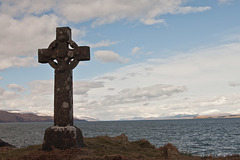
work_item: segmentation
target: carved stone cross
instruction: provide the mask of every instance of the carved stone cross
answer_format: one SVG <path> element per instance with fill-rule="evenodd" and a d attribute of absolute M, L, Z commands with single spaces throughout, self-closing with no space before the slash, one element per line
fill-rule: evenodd
<path fill-rule="evenodd" d="M 54 103 L 54 126 L 49 128 L 45 132 L 43 150 L 51 150 L 52 147 L 60 149 L 64 149 L 80 147 L 84 145 L 81 130 L 74 126 L 73 125 L 73 99 L 72 70 L 78 65 L 79 61 L 83 61 L 90 60 L 90 48 L 87 46 L 78 46 L 71 38 L 71 29 L 68 27 L 60 27 L 56 29 L 56 39 L 51 43 L 47 49 L 38 49 L 38 59 L 39 63 L 49 63 L 51 67 L 55 68 Z M 71 143 L 74 142 L 74 144 Z"/>

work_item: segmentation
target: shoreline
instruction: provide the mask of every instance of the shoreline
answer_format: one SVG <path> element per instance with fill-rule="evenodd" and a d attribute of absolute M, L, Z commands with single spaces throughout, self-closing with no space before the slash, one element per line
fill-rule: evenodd
<path fill-rule="evenodd" d="M 163 160 L 167 159 L 170 160 L 176 159 L 181 160 L 202 160 L 200 159 L 209 160 L 235 160 L 240 159 L 240 155 L 232 155 L 222 156 L 216 157 L 211 155 L 209 156 L 197 156 L 190 153 L 184 152 L 179 152 L 176 146 L 170 143 L 166 144 L 162 147 L 157 148 L 145 139 L 140 140 L 132 142 L 129 141 L 126 135 L 122 134 L 122 135 L 114 137 L 105 136 L 101 136 L 89 138 L 84 138 L 85 147 L 76 149 L 61 150 L 55 149 L 49 152 L 41 151 L 42 145 L 37 145 L 29 146 L 25 148 L 0 147 L 0 159 L 10 159 L 25 160 L 42 159 L 51 160 L 55 159 L 84 160 L 138 160 L 144 160 L 142 159 L 151 160 L 156 160 L 154 159 Z"/>

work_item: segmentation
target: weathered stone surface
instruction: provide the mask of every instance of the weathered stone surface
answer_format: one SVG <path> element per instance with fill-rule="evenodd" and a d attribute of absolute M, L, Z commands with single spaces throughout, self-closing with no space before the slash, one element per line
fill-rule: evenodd
<path fill-rule="evenodd" d="M 0 147 L 11 147 L 16 148 L 16 147 L 8 143 L 3 141 L 3 140 L 0 139 Z"/>
<path fill-rule="evenodd" d="M 72 74 L 72 70 L 67 70 L 61 71 L 55 70 L 55 86 L 54 109 L 54 125 L 58 126 L 62 126 L 73 125 L 73 93 Z"/>
<path fill-rule="evenodd" d="M 50 150 L 53 146 L 54 148 L 63 149 L 74 148 L 83 146 L 83 140 L 81 130 L 73 126 L 73 89 L 72 70 L 78 65 L 79 61 L 83 61 L 90 60 L 90 48 L 87 46 L 78 46 L 71 38 L 71 29 L 68 27 L 58 27 L 56 30 L 56 39 L 51 43 L 47 49 L 38 49 L 38 59 L 39 63 L 49 63 L 49 65 L 55 69 L 54 97 L 54 126 L 49 128 L 45 132 L 43 150 Z M 76 129 L 76 133 L 72 131 Z M 70 129 L 72 129 L 70 133 Z"/>
<path fill-rule="evenodd" d="M 64 150 L 65 149 L 73 149 L 81 147 L 85 146 L 84 145 L 84 143 L 82 133 L 80 129 L 74 126 L 68 126 L 64 127 L 52 126 L 54 127 L 49 127 L 45 132 L 43 147 L 42 149 L 48 151 L 50 151 L 55 148 Z"/>

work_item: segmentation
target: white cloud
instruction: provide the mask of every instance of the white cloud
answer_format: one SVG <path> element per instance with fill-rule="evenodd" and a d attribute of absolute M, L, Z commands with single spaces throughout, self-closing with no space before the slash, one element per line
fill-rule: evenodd
<path fill-rule="evenodd" d="M 2 80 L 4 78 L 0 76 L 0 80 Z"/>
<path fill-rule="evenodd" d="M 71 27 L 72 33 L 72 40 L 75 41 L 77 39 L 81 39 L 81 38 L 86 36 L 87 32 L 88 31 L 84 28 L 76 29 L 78 28 Z M 81 40 L 80 43 L 78 44 L 81 44 Z"/>
<path fill-rule="evenodd" d="M 171 58 L 149 60 L 144 63 L 140 63 L 126 66 L 119 69 L 113 72 L 102 75 L 91 80 L 74 82 L 74 114 L 77 116 L 88 116 L 97 118 L 101 120 L 116 120 L 121 118 L 138 117 L 150 118 L 153 117 L 157 118 L 175 115 L 179 113 L 204 114 L 237 113 L 238 107 L 240 103 L 240 92 L 237 87 L 229 87 L 228 82 L 235 82 L 230 84 L 235 84 L 239 81 L 240 77 L 238 68 L 240 67 L 238 63 L 240 47 L 239 43 L 234 43 L 223 45 L 212 48 L 207 48 L 189 52 L 179 56 L 175 56 Z M 46 108 L 53 108 L 53 81 L 35 81 L 30 84 L 32 90 L 30 95 L 27 95 L 20 99 L 14 92 L 9 93 L 13 99 L 3 102 L 15 110 L 19 105 L 26 106 L 19 109 L 30 108 L 34 111 L 46 112 Z M 2 89 L 1 94 L 3 98 L 3 91 L 6 98 L 6 91 Z M 53 112 L 51 109 L 48 113 Z"/>
<path fill-rule="evenodd" d="M 136 56 L 137 57 L 140 55 L 149 55 L 153 53 L 151 52 L 145 52 L 139 47 L 137 46 L 133 48 L 132 47 L 131 54 Z"/>
<path fill-rule="evenodd" d="M 139 20 L 145 24 L 150 25 L 160 23 L 164 23 L 164 19 L 159 19 L 159 16 L 166 14 L 172 14 L 198 12 L 202 12 L 211 8 L 207 6 L 205 7 L 200 7 L 182 6 L 187 1 L 179 0 L 144 0 L 140 2 L 136 0 L 129 1 L 107 0 L 83 1 L 77 1 L 71 0 L 67 1 L 58 1 L 54 0 L 46 1 L 47 0 L 41 1 L 33 0 L 35 1 L 26 0 L 22 2 L 16 1 L 2 1 L 1 7 L 1 11 L 13 17 L 21 17 L 27 15 L 36 15 L 40 16 L 49 12 L 53 13 L 62 19 L 72 22 L 83 22 L 92 20 L 92 26 L 101 25 L 101 24 L 110 23 L 120 20 L 124 19 L 131 20 Z"/>
<path fill-rule="evenodd" d="M 202 12 L 206 11 L 211 9 L 211 7 L 206 6 L 208 7 L 194 7 L 189 6 L 185 7 L 177 8 L 174 13 L 177 14 L 182 13 L 180 14 L 185 14 L 193 12 L 193 13 Z"/>
<path fill-rule="evenodd" d="M 233 43 L 225 45 L 193 51 L 172 58 L 148 60 L 142 63 L 127 66 L 108 74 L 96 78 L 87 82 L 82 81 L 74 83 L 74 98 L 76 110 L 74 115 L 84 115 L 98 118 L 102 120 L 117 119 L 121 117 L 155 117 L 166 116 L 171 113 L 192 113 L 223 112 L 228 107 L 229 112 L 233 112 L 237 110 L 240 103 L 240 94 L 237 87 L 228 87 L 231 86 L 237 86 L 240 78 L 239 74 L 239 54 L 240 50 L 239 43 Z M 0 8 L 0 25 L 1 29 L 0 34 L 0 70 L 12 67 L 24 67 L 37 65 L 37 60 L 33 58 L 37 55 L 37 48 L 47 48 L 51 41 L 55 40 L 55 32 L 53 32 L 57 26 L 74 22 L 79 23 L 88 21 L 93 26 L 115 22 L 120 20 L 139 21 L 144 24 L 149 25 L 163 23 L 167 23 L 167 20 L 163 19 L 162 15 L 171 14 L 182 14 L 202 12 L 212 9 L 207 6 L 194 7 L 188 6 L 185 0 L 144 0 L 140 2 L 136 0 L 128 1 L 111 0 L 79 1 L 34 0 L 16 1 L 12 0 L 6 1 L 2 0 Z M 30 88 L 28 92 L 20 97 L 18 92 L 24 89 L 14 84 L 8 85 L 8 89 L 0 88 L 0 106 L 7 106 L 14 109 L 37 111 L 44 113 L 53 113 L 53 81 L 34 81 L 29 84 Z M 106 50 L 101 50 L 94 53 L 96 59 L 103 62 L 127 63 L 129 60 L 112 51 Z M 90 47 L 105 47 L 118 43 L 108 40 L 103 40 L 95 44 Z M 73 28 L 74 36 L 80 36 L 80 38 L 86 34 L 87 30 Z M 137 45 L 132 51 L 133 54 L 143 53 Z M 226 3 L 231 1 L 223 0 L 219 0 L 220 3 Z"/>
<path fill-rule="evenodd" d="M 110 76 L 105 76 L 98 78 L 98 79 L 102 80 L 100 79 L 104 80 L 108 80 L 111 81 L 116 79 L 116 77 Z"/>
<path fill-rule="evenodd" d="M 109 40 L 103 40 L 99 42 L 94 44 L 90 44 L 90 47 L 94 48 L 101 47 L 105 47 L 116 44 L 118 42 L 112 42 Z"/>
<path fill-rule="evenodd" d="M 197 12 L 201 12 L 210 9 L 210 7 L 189 7 L 191 6 L 184 7 L 180 6 L 185 2 L 180 0 L 163 0 L 159 1 L 153 0 L 144 0 L 140 2 L 136 0 L 132 1 L 105 0 L 100 0 L 96 1 L 69 1 L 65 4 L 61 4 L 59 12 L 67 19 L 74 22 L 81 22 L 86 21 L 93 20 L 92 26 L 101 25 L 101 24 L 110 23 L 123 19 L 131 20 L 135 20 L 139 19 L 143 23 L 148 25 L 166 22 L 162 19 L 157 18 L 162 15 L 170 13 L 171 14 L 186 13 Z"/>
<path fill-rule="evenodd" d="M 0 34 L 0 70 L 3 70 L 7 68 L 14 67 L 22 67 L 33 66 L 37 65 L 37 60 L 34 59 L 38 53 L 37 49 L 42 48 L 47 48 L 50 43 L 55 39 L 55 32 L 56 28 L 60 22 L 58 18 L 54 15 L 44 15 L 40 17 L 30 16 L 24 17 L 21 19 L 14 19 L 4 14 L 0 14 L 0 25 L 1 29 Z M 84 36 L 85 32 L 84 30 L 80 30 L 73 28 L 74 36 Z"/>
<path fill-rule="evenodd" d="M 50 42 L 55 39 L 55 32 L 53 32 L 57 26 L 65 24 L 68 22 L 74 22 L 79 23 L 89 21 L 91 21 L 93 26 L 114 22 L 120 20 L 138 20 L 145 24 L 150 25 L 160 23 L 164 23 L 164 19 L 158 18 L 162 15 L 167 14 L 174 14 L 196 12 L 201 12 L 209 9 L 209 7 L 200 7 L 182 6 L 182 4 L 186 4 L 185 1 L 179 0 L 163 0 L 159 1 L 153 0 L 144 0 L 140 2 L 136 0 L 132 1 L 105 0 L 87 1 L 77 1 L 71 0 L 67 1 L 45 0 L 41 1 L 35 0 L 13 1 L 15 0 L 4 1 L 2 0 L 0 7 L 0 29 L 1 27 L 0 36 L 0 54 L 5 57 L 6 56 L 12 59 L 19 59 L 23 60 L 23 57 L 33 57 L 37 55 L 37 48 L 47 48 Z M 14 62 L 1 60 L 0 67 L 1 70 L 12 67 L 24 67 L 34 65 L 30 62 L 27 62 L 23 65 L 14 64 Z M 92 45 L 92 47 L 99 47 L 112 45 L 117 43 L 106 40 Z M 86 30 L 83 29 L 79 30 L 73 27 L 74 35 L 82 37 L 86 34 Z M 112 53 L 111 55 L 118 59 L 118 63 L 125 63 L 129 60 L 117 56 L 116 54 Z"/>
<path fill-rule="evenodd" d="M 37 66 L 38 64 L 36 59 L 33 58 L 35 57 L 23 57 L 11 56 L 7 56 L 1 55 L 0 58 L 0 70 L 2 70 L 12 67 L 22 67 Z"/>
<path fill-rule="evenodd" d="M 117 94 L 112 96 L 113 95 L 106 96 L 106 97 L 103 101 L 103 105 L 106 106 L 113 105 L 134 103 L 138 102 L 138 103 L 143 101 L 144 102 L 153 100 L 159 98 L 164 98 L 172 96 L 173 94 L 180 93 L 186 91 L 186 88 L 183 86 L 174 86 L 168 85 L 158 84 L 153 86 L 138 88 L 130 88 L 124 89 Z"/>
<path fill-rule="evenodd" d="M 8 87 L 7 85 L 8 89 L 14 90 L 18 92 L 22 92 L 26 89 L 24 87 L 17 84 L 11 83 L 13 84 L 9 84 Z"/>
<path fill-rule="evenodd" d="M 114 77 L 114 79 L 110 81 L 106 79 L 101 79 L 101 81 L 105 81 L 104 88 L 102 88 L 97 92 L 92 92 L 88 94 L 88 99 L 94 99 L 97 101 L 87 101 L 81 104 L 81 105 L 87 113 L 91 113 L 90 108 L 103 108 L 106 113 L 110 112 L 112 116 L 104 117 L 100 113 L 90 116 L 96 116 L 101 119 L 106 118 L 113 119 L 119 117 L 131 117 L 135 116 L 146 117 L 163 117 L 173 113 L 182 113 L 187 111 L 196 114 L 200 114 L 217 108 L 221 112 L 226 112 L 226 106 L 227 108 L 227 112 L 235 112 L 239 106 L 240 92 L 236 87 L 228 87 L 228 82 L 237 82 L 240 78 L 239 71 L 240 65 L 238 61 L 239 57 L 240 47 L 239 43 L 232 43 L 230 44 L 222 45 L 211 48 L 200 49 L 186 53 L 180 53 L 181 57 L 177 55 L 170 58 L 162 59 L 152 59 L 145 62 L 126 66 L 115 71 L 102 76 L 103 77 Z M 156 84 L 167 84 L 166 86 L 172 87 L 172 96 L 163 96 L 165 92 L 161 92 L 162 86 Z M 176 89 L 180 89 L 180 94 L 173 94 Z M 88 109 L 84 108 L 84 106 L 92 106 Z M 152 83 L 152 87 L 148 85 Z M 114 89 L 107 90 L 112 87 Z M 124 86 L 124 90 L 121 86 Z M 186 86 L 183 88 L 180 86 Z M 147 106 L 143 105 L 147 103 Z"/>
<path fill-rule="evenodd" d="M 77 81 L 73 83 L 74 87 L 74 94 L 79 95 L 86 95 L 88 92 L 89 91 L 92 89 L 96 88 L 100 88 L 104 87 L 103 82 L 99 81 L 95 82 L 91 82 L 81 81 Z"/>
<path fill-rule="evenodd" d="M 229 86 L 238 84 L 240 78 L 239 71 L 240 47 L 239 43 L 231 43 L 233 44 L 222 45 L 211 48 L 200 49 L 169 58 L 149 60 L 143 63 L 128 65 L 112 72 L 96 77 L 92 80 L 74 82 L 74 115 L 88 116 L 97 118 L 101 120 L 116 120 L 122 118 L 137 117 L 152 118 L 165 117 L 181 113 L 202 114 L 212 114 L 229 113 L 234 114 L 239 113 L 240 95 L 240 90 L 236 87 L 229 87 Z M 46 113 L 47 108 L 52 108 L 52 110 L 48 110 L 49 114 L 53 112 L 53 81 L 34 81 L 30 83 L 31 91 L 29 95 L 25 95 L 20 98 L 17 94 L 17 92 L 9 91 L 0 88 L 0 98 L 5 100 L 0 102 L 0 106 L 9 106 L 10 109 L 15 109 L 36 111 Z"/>
<path fill-rule="evenodd" d="M 1 100 L 0 105 L 1 103 L 4 104 L 6 100 L 7 101 L 8 101 L 13 99 L 19 96 L 15 93 L 17 92 L 12 91 L 8 91 L 0 87 L 0 98 Z M 2 105 L 0 106 L 4 106 L 6 105 Z"/>
<path fill-rule="evenodd" d="M 0 47 L 1 55 L 14 56 L 20 55 L 23 56 L 36 56 L 37 54 L 37 49 L 42 46 L 47 47 L 51 41 L 51 39 L 54 40 L 55 35 L 54 37 L 55 32 L 53 32 L 55 29 L 58 23 L 58 19 L 56 16 L 52 15 L 44 15 L 40 17 L 30 16 L 25 17 L 22 19 L 18 20 L 8 16 L 9 15 L 0 14 L 0 24 L 1 30 L 0 35 L 1 33 L 0 40 Z M 49 25 L 44 25 L 47 24 Z"/>
<path fill-rule="evenodd" d="M 29 83 L 30 88 L 31 92 L 31 95 L 41 96 L 45 96 L 52 95 L 54 94 L 53 89 L 54 91 L 54 82 L 51 80 L 35 80 L 37 81 L 33 81 Z"/>
<path fill-rule="evenodd" d="M 165 20 L 163 19 L 155 19 L 149 18 L 145 19 L 147 18 L 143 18 L 139 20 L 141 21 L 141 22 L 146 25 L 152 25 L 160 23 L 165 23 Z"/>
<path fill-rule="evenodd" d="M 219 4 L 229 4 L 234 1 L 232 0 L 218 0 L 219 2 Z"/>
<path fill-rule="evenodd" d="M 136 46 L 136 48 L 135 46 L 132 50 L 132 54 L 134 55 L 137 54 L 140 50 L 140 48 Z"/>
<path fill-rule="evenodd" d="M 217 109 L 210 109 L 212 110 L 208 110 L 200 113 L 200 115 L 220 115 L 222 112 Z"/>
<path fill-rule="evenodd" d="M 217 106 L 221 105 L 226 104 L 227 100 L 227 98 L 223 96 L 219 97 L 214 97 L 210 99 L 203 101 L 202 101 L 198 104 L 201 106 L 211 106 L 209 107 Z"/>
<path fill-rule="evenodd" d="M 235 82 L 231 81 L 227 84 L 229 84 L 229 86 L 234 87 L 240 86 L 240 82 Z"/>
<path fill-rule="evenodd" d="M 6 14 L 0 13 L 0 25 L 1 29 L 0 34 L 0 70 L 3 70 L 7 68 L 14 67 L 21 67 L 34 66 L 38 63 L 34 58 L 37 54 L 37 49 L 42 47 L 43 45 L 46 49 L 53 38 L 55 28 L 57 25 L 57 17 L 53 15 L 44 15 L 40 17 L 28 16 L 21 19 L 15 19 Z"/>
<path fill-rule="evenodd" d="M 106 50 L 98 50 L 100 51 L 95 51 L 94 54 L 95 58 L 100 61 L 106 63 L 112 62 L 119 63 L 126 63 L 130 60 L 129 59 L 121 57 L 120 55 L 112 51 Z"/>
<path fill-rule="evenodd" d="M 40 15 L 52 9 L 52 8 L 57 2 L 54 0 L 44 0 L 40 1 L 36 0 L 25 0 L 20 2 L 20 1 L 11 0 L 5 1 L 6 0 L 1 0 L 1 12 L 6 13 L 14 17 L 20 18 L 25 15 Z"/>

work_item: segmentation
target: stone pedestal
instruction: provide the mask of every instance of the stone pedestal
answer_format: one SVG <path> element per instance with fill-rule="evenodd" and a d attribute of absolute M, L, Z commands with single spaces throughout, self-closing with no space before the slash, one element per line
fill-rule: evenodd
<path fill-rule="evenodd" d="M 54 126 L 47 128 L 45 131 L 44 140 L 42 150 L 49 151 L 53 150 L 54 148 L 63 150 L 66 149 L 72 149 L 82 147 L 84 146 L 84 143 L 82 133 L 80 129 L 74 126 L 58 127 L 60 126 Z"/>

